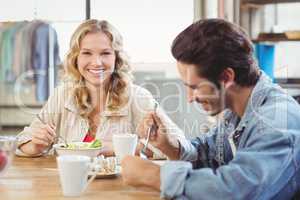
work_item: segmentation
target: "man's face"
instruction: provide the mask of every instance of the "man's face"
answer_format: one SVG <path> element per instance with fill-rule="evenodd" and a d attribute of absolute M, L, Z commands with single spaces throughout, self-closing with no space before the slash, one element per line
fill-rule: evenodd
<path fill-rule="evenodd" d="M 195 65 L 188 64 L 180 62 L 177 62 L 177 66 L 180 77 L 186 87 L 188 100 L 190 103 L 194 101 L 195 101 L 203 106 L 201 107 L 211 115 L 215 115 L 219 113 L 223 110 L 224 110 L 224 106 L 223 95 L 216 85 L 205 78 L 202 77 L 197 74 L 196 67 Z"/>

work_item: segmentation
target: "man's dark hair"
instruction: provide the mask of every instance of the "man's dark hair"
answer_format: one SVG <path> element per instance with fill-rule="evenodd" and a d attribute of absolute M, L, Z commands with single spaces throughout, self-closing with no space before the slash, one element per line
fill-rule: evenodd
<path fill-rule="evenodd" d="M 224 69 L 229 67 L 233 69 L 235 73 L 235 82 L 241 86 L 250 86 L 255 85 L 259 77 L 259 71 L 253 53 L 253 44 L 245 32 L 241 28 L 236 25 L 221 19 L 206 19 L 202 20 L 199 20 L 188 27 L 177 36 L 173 42 L 171 49 L 173 55 L 176 60 L 188 64 L 192 64 L 196 66 L 198 70 L 198 74 L 217 84 Z"/>

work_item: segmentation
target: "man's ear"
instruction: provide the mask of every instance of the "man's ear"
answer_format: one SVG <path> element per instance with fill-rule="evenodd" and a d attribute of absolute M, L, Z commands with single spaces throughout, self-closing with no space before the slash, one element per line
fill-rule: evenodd
<path fill-rule="evenodd" d="M 227 89 L 233 85 L 234 84 L 235 74 L 234 70 L 232 68 L 228 67 L 229 68 L 225 68 L 222 73 L 220 77 L 220 82 L 222 82 L 224 86 L 225 89 Z"/>

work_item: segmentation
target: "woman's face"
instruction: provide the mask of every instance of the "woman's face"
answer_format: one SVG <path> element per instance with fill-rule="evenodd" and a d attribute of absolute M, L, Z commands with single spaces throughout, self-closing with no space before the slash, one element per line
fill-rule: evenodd
<path fill-rule="evenodd" d="M 102 86 L 105 82 L 110 80 L 111 73 L 113 72 L 115 65 L 116 56 L 114 51 L 112 47 L 112 43 L 109 37 L 105 33 L 101 32 L 95 33 L 89 33 L 81 40 L 80 45 L 80 51 L 77 60 L 78 69 L 81 75 L 83 76 L 88 87 L 98 87 Z"/>

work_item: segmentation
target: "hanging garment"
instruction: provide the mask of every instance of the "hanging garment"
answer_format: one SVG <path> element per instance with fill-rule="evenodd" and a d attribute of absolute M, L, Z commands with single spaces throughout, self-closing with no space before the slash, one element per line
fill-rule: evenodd
<path fill-rule="evenodd" d="M 57 34 L 54 28 L 47 22 L 39 20 L 35 20 L 30 22 L 27 21 L 19 22 L 0 23 L 0 82 L 9 83 L 15 83 L 19 78 L 28 82 L 36 84 L 36 99 L 40 102 L 46 101 L 49 95 L 49 70 L 50 66 L 55 78 L 57 75 L 57 67 L 60 63 L 59 52 L 59 47 L 57 39 Z"/>
<path fill-rule="evenodd" d="M 33 69 L 34 70 L 36 86 L 36 99 L 41 102 L 46 101 L 49 95 L 49 71 L 50 67 L 53 67 L 54 74 L 57 74 L 57 70 L 54 66 L 56 66 L 60 64 L 59 52 L 59 48 L 57 40 L 57 36 L 56 31 L 48 24 L 44 23 L 39 25 L 35 31 L 34 36 L 32 41 L 33 51 L 32 57 L 31 57 Z M 51 66 L 51 61 L 53 66 Z"/>

